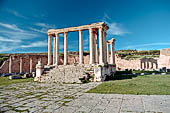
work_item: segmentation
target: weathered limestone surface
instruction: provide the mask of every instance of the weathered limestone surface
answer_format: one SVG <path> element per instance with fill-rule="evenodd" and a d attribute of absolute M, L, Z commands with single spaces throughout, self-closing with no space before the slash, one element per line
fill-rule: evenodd
<path fill-rule="evenodd" d="M 164 49 L 160 50 L 160 57 L 158 61 L 158 67 L 161 68 L 163 67 L 170 68 L 170 48 L 166 49 Z"/>
<path fill-rule="evenodd" d="M 66 83 L 78 83 L 82 82 L 78 79 L 81 78 L 84 76 L 85 76 L 85 72 L 87 72 L 89 70 L 93 70 L 93 68 L 90 68 L 93 66 L 89 65 L 61 65 L 57 66 L 49 71 L 48 73 L 48 71 L 44 72 L 48 74 L 43 74 L 40 79 L 40 82 L 49 82 L 53 83 L 51 82 L 61 83 L 65 82 Z"/>
<path fill-rule="evenodd" d="M 48 56 L 46 55 L 40 55 L 24 54 L 20 55 L 16 54 L 12 54 L 11 56 L 12 64 L 11 69 L 13 73 L 18 72 L 19 74 L 21 69 L 20 64 L 21 63 L 20 60 L 21 62 L 20 58 L 22 58 L 22 72 L 26 72 L 28 73 L 32 71 L 33 72 L 35 72 L 36 63 L 37 64 L 39 59 L 42 59 L 43 64 L 47 65 L 45 64 L 47 64 Z M 7 60 L 7 62 L 6 60 L 0 68 L 0 73 L 8 73 L 9 71 L 9 60 Z M 31 66 L 32 63 L 32 68 Z"/>
<path fill-rule="evenodd" d="M 22 83 L 14 84 L 6 86 L 0 86 L 0 112 L 5 113 L 15 113 L 19 112 L 28 113 L 169 113 L 170 109 L 170 95 L 143 95 L 109 94 L 104 94 L 88 93 L 84 93 L 88 90 L 95 87 L 100 84 L 100 82 L 96 82 L 84 84 L 61 84 L 49 83 L 28 82 L 26 83 Z"/>

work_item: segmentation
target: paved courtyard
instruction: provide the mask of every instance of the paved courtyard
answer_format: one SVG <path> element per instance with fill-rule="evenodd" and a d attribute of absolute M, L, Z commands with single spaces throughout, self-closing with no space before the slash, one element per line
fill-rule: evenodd
<path fill-rule="evenodd" d="M 0 86 L 0 113 L 3 112 L 10 113 L 21 112 L 40 113 L 94 113 L 169 113 L 170 111 L 170 96 L 164 95 L 154 95 L 150 96 L 144 95 L 133 95 L 111 94 L 96 94 L 84 93 L 88 90 L 95 87 L 100 83 L 77 84 L 51 84 L 31 82 L 27 82 L 29 83 L 22 83 L 10 85 L 6 87 Z"/>

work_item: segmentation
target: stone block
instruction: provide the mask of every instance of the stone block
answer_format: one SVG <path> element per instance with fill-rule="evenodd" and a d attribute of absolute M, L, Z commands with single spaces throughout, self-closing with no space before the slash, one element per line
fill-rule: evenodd
<path fill-rule="evenodd" d="M 9 79 L 12 79 L 10 80 L 15 79 L 21 79 L 22 78 L 21 75 L 17 74 L 9 76 Z"/>

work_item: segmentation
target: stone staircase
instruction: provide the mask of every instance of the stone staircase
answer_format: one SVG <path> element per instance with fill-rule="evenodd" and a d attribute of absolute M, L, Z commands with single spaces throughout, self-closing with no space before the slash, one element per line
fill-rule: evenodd
<path fill-rule="evenodd" d="M 51 82 L 60 83 L 78 83 L 82 82 L 78 79 L 85 77 L 83 76 L 86 76 L 86 73 L 94 73 L 94 68 L 93 66 L 88 64 L 83 64 L 85 65 L 61 65 L 49 67 L 46 67 L 43 74 L 40 79 L 40 82 L 44 82 L 53 83 Z"/>

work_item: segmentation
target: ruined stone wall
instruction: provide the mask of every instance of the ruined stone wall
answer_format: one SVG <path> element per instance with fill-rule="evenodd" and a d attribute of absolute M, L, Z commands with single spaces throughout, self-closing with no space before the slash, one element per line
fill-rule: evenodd
<path fill-rule="evenodd" d="M 39 62 L 37 61 L 41 59 L 43 64 L 46 65 L 47 65 L 48 61 L 48 56 L 46 55 L 31 55 L 27 54 L 25 55 L 21 54 L 23 55 L 11 55 L 12 57 L 12 72 L 20 72 L 20 59 L 22 56 L 22 72 L 30 72 L 30 58 L 32 58 L 32 68 L 34 73 L 36 69 L 36 64 Z M 0 68 L 0 73 L 8 73 L 9 71 L 9 60 L 7 60 L 7 62 L 6 60 Z M 74 57 L 71 55 L 69 55 L 68 58 L 68 64 L 73 64 L 74 62 Z M 59 65 L 63 65 L 64 59 L 64 57 L 63 56 L 59 56 Z M 84 57 L 84 63 L 87 64 L 89 63 L 89 55 L 85 56 Z M 79 62 L 79 58 L 78 56 L 79 55 L 75 56 L 76 62 L 77 63 Z M 53 59 L 53 55 L 52 58 Z M 51 61 L 53 62 L 53 60 Z"/>
<path fill-rule="evenodd" d="M 29 72 L 30 70 L 30 59 L 31 57 L 33 62 L 33 66 L 32 68 L 34 72 L 37 64 L 39 59 L 41 58 L 44 65 L 47 65 L 48 60 L 48 56 L 46 55 L 28 55 L 30 54 L 25 55 L 21 54 L 23 55 L 12 55 L 12 72 L 20 72 L 20 57 L 24 58 L 23 59 L 23 72 Z M 140 59 L 130 60 L 121 59 L 117 54 L 115 58 L 116 68 L 117 70 L 126 69 L 140 69 Z M 158 60 L 158 68 L 160 68 L 165 67 L 170 68 L 170 48 L 168 49 L 164 49 L 160 51 L 160 58 Z M 7 59 L 0 68 L 0 73 L 8 73 L 9 67 L 9 62 Z M 68 57 L 68 64 L 73 64 L 74 62 L 74 56 L 70 55 Z M 84 62 L 85 64 L 89 64 L 89 55 L 85 56 L 84 57 Z M 60 56 L 59 59 L 59 64 L 62 65 L 64 61 L 64 57 L 62 56 Z M 75 55 L 76 63 L 79 63 L 79 56 L 77 55 Z"/>
<path fill-rule="evenodd" d="M 122 70 L 127 69 L 140 69 L 140 59 L 130 60 L 121 59 L 120 56 L 119 58 L 117 54 L 115 58 L 116 68 L 117 70 L 121 70 L 124 69 Z"/>
<path fill-rule="evenodd" d="M 160 50 L 160 57 L 158 61 L 158 67 L 161 68 L 163 67 L 170 68 L 170 48 L 166 49 L 164 49 Z"/>
<path fill-rule="evenodd" d="M 42 60 L 43 64 L 47 64 L 47 55 L 25 55 L 21 54 L 23 55 L 11 55 L 12 59 L 12 72 L 20 72 L 20 58 L 22 58 L 22 72 L 30 72 L 30 58 L 32 58 L 32 67 L 33 71 L 35 71 L 36 65 L 40 59 Z M 8 73 L 9 71 L 9 60 L 5 61 L 4 63 L 0 68 L 0 73 Z"/>
<path fill-rule="evenodd" d="M 8 73 L 9 71 L 9 60 L 5 61 L 1 66 L 0 69 L 0 73 Z"/>

